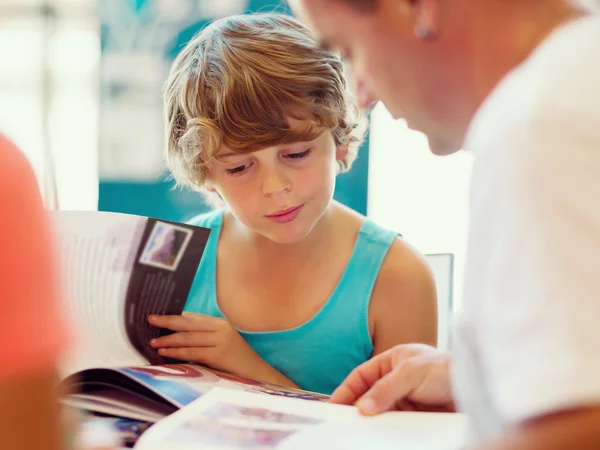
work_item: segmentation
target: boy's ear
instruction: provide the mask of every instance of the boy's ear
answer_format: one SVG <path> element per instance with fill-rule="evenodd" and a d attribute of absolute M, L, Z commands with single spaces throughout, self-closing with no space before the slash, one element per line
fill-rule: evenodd
<path fill-rule="evenodd" d="M 342 147 L 338 147 L 336 150 L 336 160 L 339 160 L 337 161 L 344 159 L 347 155 L 349 151 L 349 144 L 347 144 Z"/>
<path fill-rule="evenodd" d="M 204 189 L 208 191 L 208 192 L 215 193 L 216 191 L 216 189 L 209 179 L 207 178 L 204 183 Z"/>

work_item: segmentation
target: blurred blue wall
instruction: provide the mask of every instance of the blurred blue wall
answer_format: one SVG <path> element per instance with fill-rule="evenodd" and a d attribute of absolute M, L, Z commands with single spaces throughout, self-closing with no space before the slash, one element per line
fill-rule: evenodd
<path fill-rule="evenodd" d="M 133 179 L 126 176 L 106 177 L 101 172 L 99 190 L 99 210 L 124 212 L 162 218 L 168 220 L 183 221 L 194 215 L 207 210 L 208 206 L 204 204 L 200 194 L 186 190 L 172 190 L 173 183 L 166 181 L 164 175 L 159 174 L 145 179 Z M 338 177 L 335 198 L 341 202 L 361 213 L 366 214 L 368 177 L 368 140 L 366 140 L 351 171 Z M 173 42 L 165 47 L 164 54 L 169 61 L 173 59 L 179 50 L 199 29 L 206 25 L 207 20 L 201 20 L 180 30 Z M 100 8 L 102 25 L 102 51 L 106 51 L 105 38 L 114 23 L 125 20 L 111 4 L 111 8 Z M 246 2 L 247 12 L 270 11 L 288 12 L 287 7 L 274 0 L 251 0 Z M 126 14 L 147 14 L 149 4 L 154 0 L 116 0 L 126 4 Z M 222 0 L 196 0 L 197 4 L 203 1 L 217 2 Z M 100 0 L 106 4 L 114 0 Z M 179 2 L 173 2 L 174 7 Z"/>

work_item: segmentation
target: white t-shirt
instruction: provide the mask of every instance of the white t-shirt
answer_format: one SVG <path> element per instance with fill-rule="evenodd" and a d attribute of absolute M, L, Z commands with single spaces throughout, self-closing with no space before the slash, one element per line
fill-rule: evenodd
<path fill-rule="evenodd" d="M 468 132 L 464 147 L 475 155 L 471 192 L 471 220 L 462 315 L 457 322 L 455 341 L 454 388 L 460 408 L 468 413 L 478 438 L 494 437 L 509 425 L 559 409 L 589 404 L 600 404 L 600 17 L 596 16 L 569 23 L 554 31 L 525 62 L 506 76 L 481 106 Z"/>

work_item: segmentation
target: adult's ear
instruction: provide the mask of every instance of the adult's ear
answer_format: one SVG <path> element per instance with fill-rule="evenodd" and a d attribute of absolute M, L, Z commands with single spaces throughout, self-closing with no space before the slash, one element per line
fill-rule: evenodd
<path fill-rule="evenodd" d="M 403 3 L 409 2 L 410 6 L 415 36 L 420 39 L 426 41 L 434 40 L 438 36 L 440 24 L 439 25 L 440 9 L 440 0 L 397 0 Z"/>
<path fill-rule="evenodd" d="M 356 99 L 357 106 L 360 110 L 364 112 L 368 112 L 372 110 L 377 103 L 378 99 L 368 86 L 367 87 L 366 83 L 359 79 L 351 79 L 352 87 L 353 92 Z"/>

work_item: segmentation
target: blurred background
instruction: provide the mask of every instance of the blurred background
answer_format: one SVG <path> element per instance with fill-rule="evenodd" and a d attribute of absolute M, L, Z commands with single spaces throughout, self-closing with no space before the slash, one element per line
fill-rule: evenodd
<path fill-rule="evenodd" d="M 289 12 L 283 2 L 275 0 L 0 0 L 0 131 L 9 136 L 25 151 L 35 169 L 47 203 L 64 209 L 105 210 L 139 214 L 173 220 L 184 220 L 207 209 L 199 194 L 185 190 L 174 190 L 163 169 L 163 129 L 161 89 L 173 58 L 193 34 L 213 19 L 235 13 L 261 11 Z M 369 136 L 359 153 L 359 159 L 350 172 L 339 177 L 335 196 L 339 200 L 383 225 L 399 232 L 423 253 L 454 253 L 454 279 L 461 280 L 467 232 L 467 195 L 472 156 L 465 152 L 442 158 L 432 156 L 422 135 L 408 129 L 403 121 L 394 121 L 380 104 L 372 113 Z M 460 283 L 454 283 L 454 295 L 458 307 L 461 298 Z M 595 7 L 600 1 L 586 0 L 586 6 Z"/>

